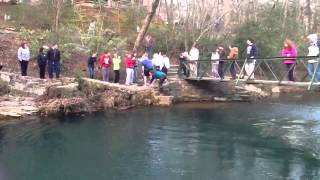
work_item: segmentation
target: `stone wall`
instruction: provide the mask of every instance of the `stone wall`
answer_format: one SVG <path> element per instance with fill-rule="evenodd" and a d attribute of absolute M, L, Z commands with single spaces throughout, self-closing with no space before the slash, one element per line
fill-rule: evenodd
<path fill-rule="evenodd" d="M 235 84 L 232 82 L 228 82 L 206 81 L 196 81 L 180 80 L 176 80 L 170 83 L 170 85 L 165 88 L 166 93 L 172 95 L 174 98 L 174 102 L 178 103 L 179 102 L 188 102 L 209 101 L 251 101 L 254 94 L 240 87 L 235 87 Z"/>
<path fill-rule="evenodd" d="M 312 94 L 316 93 L 320 91 L 320 87 L 316 87 L 310 91 L 307 90 L 307 86 L 295 86 L 288 84 L 289 85 L 267 84 L 250 84 L 240 83 L 237 87 L 234 81 L 207 81 L 203 80 L 199 81 L 191 80 L 177 80 L 170 82 L 170 85 L 165 88 L 167 94 L 174 96 L 174 102 L 187 102 L 210 101 L 252 101 L 265 100 L 295 95 L 305 95 Z"/>

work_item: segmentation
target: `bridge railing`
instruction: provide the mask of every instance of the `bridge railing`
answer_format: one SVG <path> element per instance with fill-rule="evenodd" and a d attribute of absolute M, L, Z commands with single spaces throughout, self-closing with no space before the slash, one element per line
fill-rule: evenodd
<path fill-rule="evenodd" d="M 185 61 L 181 62 L 179 71 L 180 75 L 183 72 L 182 67 L 187 71 L 188 79 L 199 80 L 209 79 L 210 80 L 217 80 L 221 81 L 234 80 L 236 84 L 243 83 L 268 83 L 289 84 L 289 83 L 286 79 L 290 70 L 294 69 L 295 84 L 290 82 L 290 84 L 302 85 L 308 85 L 309 90 L 317 80 L 317 76 L 320 76 L 319 70 L 320 56 L 298 56 L 296 57 L 272 57 L 249 59 L 240 59 L 232 60 L 228 59 L 212 60 L 203 59 L 195 61 Z M 214 78 L 212 70 L 213 64 L 218 62 L 222 63 L 224 64 L 220 70 L 220 74 L 222 73 L 226 79 L 218 78 Z M 246 74 L 245 68 L 247 63 L 254 61 L 254 68 L 251 74 Z M 309 76 L 308 69 L 309 60 L 314 60 L 314 71 L 312 75 L 313 76 Z M 288 59 L 296 59 L 295 64 L 288 69 L 284 63 L 284 61 Z M 237 74 L 237 79 L 230 79 L 232 76 L 230 72 L 230 66 L 234 66 Z M 251 78 L 254 76 L 254 79 Z"/>

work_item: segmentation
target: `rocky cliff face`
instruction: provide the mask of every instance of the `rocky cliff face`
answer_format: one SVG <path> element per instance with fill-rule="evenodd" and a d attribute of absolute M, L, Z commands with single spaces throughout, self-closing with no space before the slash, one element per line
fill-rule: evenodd
<path fill-rule="evenodd" d="M 160 105 L 156 95 L 152 89 L 148 88 L 141 87 L 135 86 L 127 86 L 110 83 L 84 78 L 79 82 L 66 85 L 58 86 L 53 86 L 48 88 L 41 98 L 41 102 L 40 111 L 43 114 L 50 114 L 65 113 L 63 114 L 73 113 L 99 111 L 108 110 L 112 109 L 119 110 L 126 109 L 138 106 L 143 106 Z"/>
<path fill-rule="evenodd" d="M 139 106 L 171 106 L 174 97 L 168 96 L 160 96 L 155 89 L 147 87 L 135 86 L 128 86 L 122 85 L 84 78 L 79 79 L 71 78 L 63 78 L 58 80 L 48 81 L 30 77 L 22 77 L 14 73 L 0 72 L 0 79 L 4 82 L 0 84 L 2 91 L 5 91 L 3 96 L 0 95 L 0 117 L 20 117 L 26 115 L 38 114 L 45 115 L 67 114 L 74 113 L 84 113 L 98 111 L 111 110 L 109 109 L 119 110 L 131 108 Z"/>

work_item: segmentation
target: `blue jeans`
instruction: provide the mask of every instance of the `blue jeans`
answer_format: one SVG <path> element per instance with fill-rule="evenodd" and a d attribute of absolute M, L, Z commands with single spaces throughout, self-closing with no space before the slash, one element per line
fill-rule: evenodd
<path fill-rule="evenodd" d="M 126 68 L 126 85 L 130 85 L 134 83 L 133 82 L 134 70 L 131 68 Z"/>
<path fill-rule="evenodd" d="M 138 67 L 134 67 L 133 70 L 134 71 L 133 78 L 133 83 L 138 83 Z"/>
<path fill-rule="evenodd" d="M 102 68 L 102 75 L 103 81 L 109 82 L 109 73 L 110 75 L 109 69 L 111 68 Z"/>
<path fill-rule="evenodd" d="M 231 72 L 232 79 L 236 79 L 236 64 L 234 60 L 231 64 L 230 69 L 230 74 Z"/>
<path fill-rule="evenodd" d="M 291 81 L 295 81 L 294 73 L 296 64 L 294 63 L 289 63 L 291 64 L 286 64 L 287 69 L 288 73 L 288 80 Z"/>
<path fill-rule="evenodd" d="M 311 79 L 314 73 L 316 66 L 317 63 L 308 63 L 308 72 L 310 79 Z M 315 78 L 317 81 L 320 81 L 320 73 L 318 69 L 318 73 L 317 71 Z"/>
<path fill-rule="evenodd" d="M 59 61 L 49 61 L 48 64 L 48 70 L 49 78 L 51 79 L 53 78 L 53 74 L 55 73 L 57 80 L 60 76 L 60 66 L 61 66 Z"/>
<path fill-rule="evenodd" d="M 93 79 L 95 75 L 95 70 L 94 66 L 88 66 L 89 76 L 92 80 Z"/>

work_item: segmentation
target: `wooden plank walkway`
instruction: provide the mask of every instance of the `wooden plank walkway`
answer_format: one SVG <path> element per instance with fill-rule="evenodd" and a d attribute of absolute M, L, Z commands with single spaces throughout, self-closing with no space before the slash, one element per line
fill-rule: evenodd
<path fill-rule="evenodd" d="M 247 79 L 239 79 L 239 83 L 254 84 L 262 84 L 279 85 L 294 86 L 298 87 L 302 87 L 306 86 L 306 87 L 310 85 L 310 82 L 300 82 L 282 81 L 280 84 L 279 81 L 273 80 L 248 80 L 247 82 Z M 200 79 L 200 78 L 193 77 L 189 77 L 184 79 L 194 81 L 204 81 L 221 82 L 232 82 L 236 83 L 238 81 L 236 80 L 232 80 L 228 78 L 221 80 L 217 78 L 208 77 L 204 77 Z M 320 86 L 320 82 L 315 82 L 314 81 L 313 86 Z"/>

